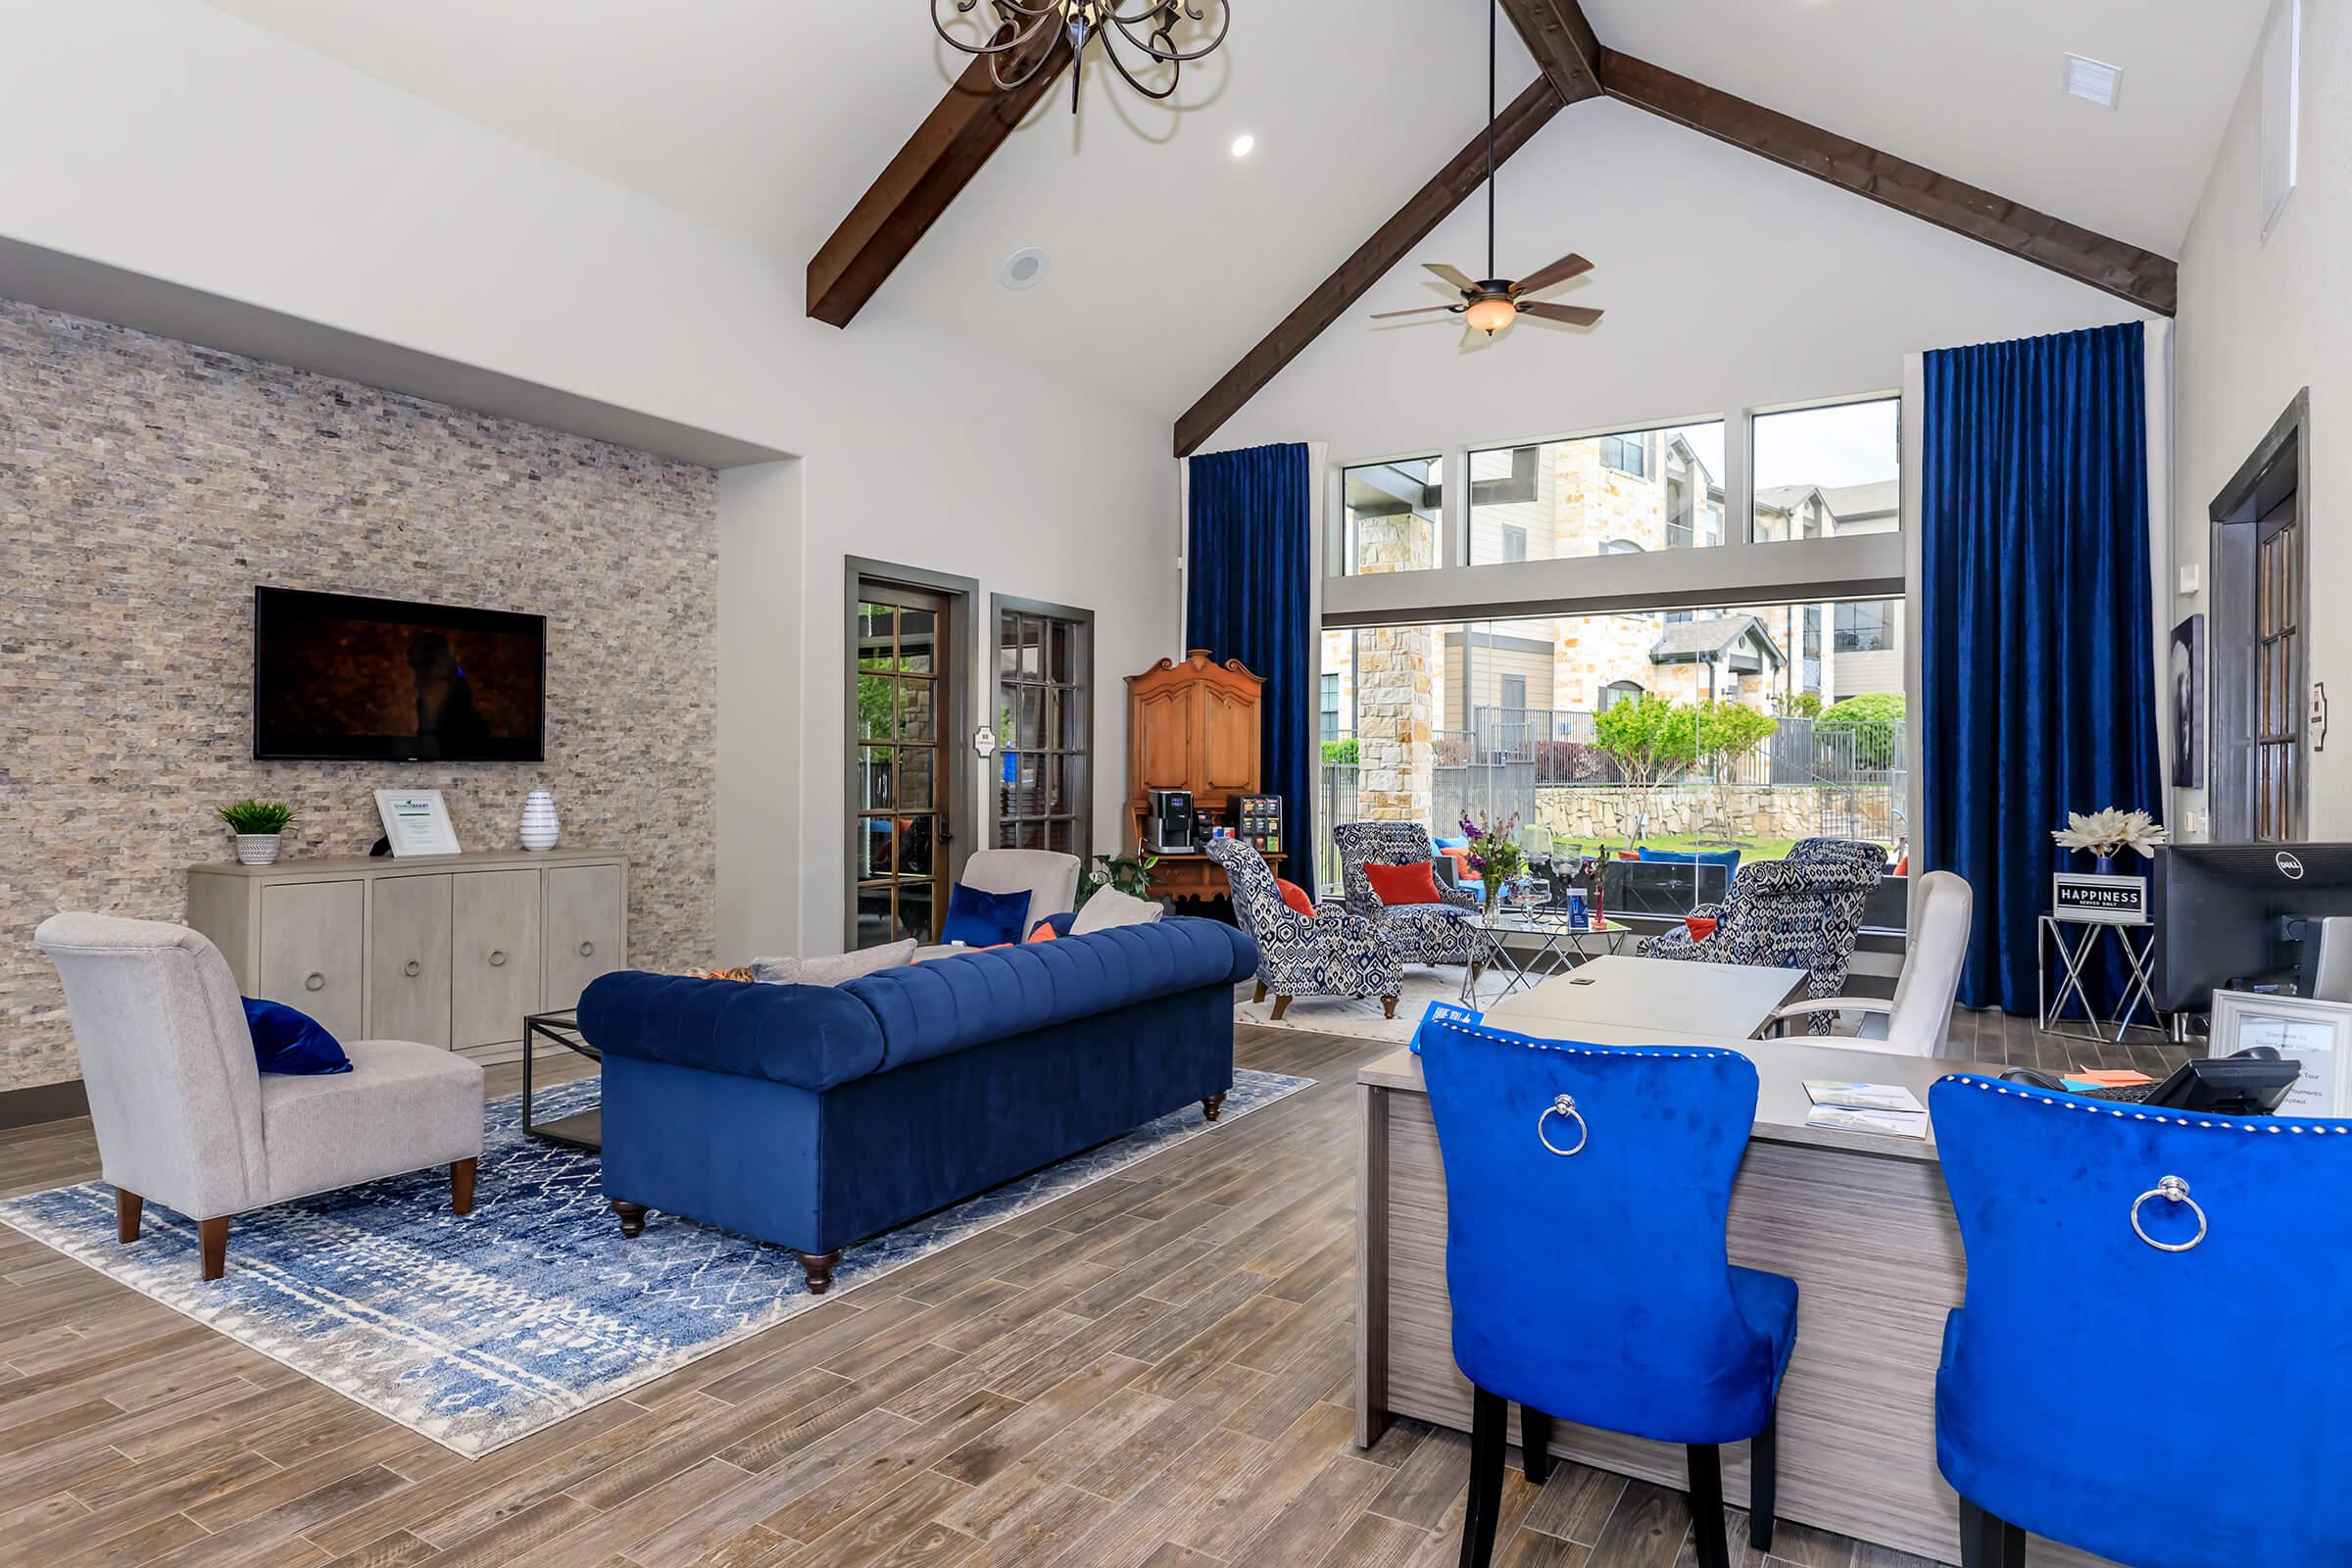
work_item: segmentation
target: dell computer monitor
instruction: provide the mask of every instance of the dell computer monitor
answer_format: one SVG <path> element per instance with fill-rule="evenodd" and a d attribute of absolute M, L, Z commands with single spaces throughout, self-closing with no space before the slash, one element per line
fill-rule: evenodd
<path fill-rule="evenodd" d="M 2319 920 L 2352 915 L 2352 844 L 2335 844 L 2170 846 L 2156 850 L 2150 889 L 2150 913 L 2157 925 L 2154 1001 L 2162 1012 L 2208 1011 L 2216 989 L 2280 991 L 2313 995 L 2321 950 Z"/>

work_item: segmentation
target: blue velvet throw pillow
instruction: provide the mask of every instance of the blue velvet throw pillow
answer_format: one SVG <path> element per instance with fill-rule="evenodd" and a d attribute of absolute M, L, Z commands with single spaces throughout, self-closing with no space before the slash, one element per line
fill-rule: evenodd
<path fill-rule="evenodd" d="M 258 1065 L 262 1072 L 295 1075 L 322 1075 L 352 1071 L 352 1065 L 340 1044 L 318 1022 L 297 1009 L 274 1002 L 245 998 L 243 1004 Z"/>
<path fill-rule="evenodd" d="M 949 911 L 941 933 L 941 942 L 978 948 L 1019 943 L 1027 930 L 1026 916 L 1032 894 L 1027 890 L 1006 894 L 992 893 L 957 883 L 952 888 Z"/>

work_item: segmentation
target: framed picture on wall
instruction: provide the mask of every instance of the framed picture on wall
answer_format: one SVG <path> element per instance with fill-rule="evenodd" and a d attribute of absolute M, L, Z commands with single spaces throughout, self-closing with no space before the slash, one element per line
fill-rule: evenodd
<path fill-rule="evenodd" d="M 2198 613 L 2187 616 L 2172 631 L 2168 685 L 2170 721 L 2173 728 L 2174 753 L 2172 784 L 2179 788 L 2203 788 L 2205 783 L 2205 696 L 2206 615 Z"/>
<path fill-rule="evenodd" d="M 2339 1117 L 2352 1102 L 2352 1004 L 2302 998 L 2219 990 L 2214 992 L 2209 1055 L 2220 1057 L 2257 1047 L 2269 1047 L 2301 1066 L 2301 1077 L 2277 1109 L 2278 1116 Z"/>

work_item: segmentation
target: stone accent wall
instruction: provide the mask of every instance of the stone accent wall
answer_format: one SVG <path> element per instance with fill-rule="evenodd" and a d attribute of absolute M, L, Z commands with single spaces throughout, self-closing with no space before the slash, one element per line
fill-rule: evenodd
<path fill-rule="evenodd" d="M 0 1091 L 77 1076 L 61 990 L 30 936 L 42 917 L 69 907 L 172 920 L 184 916 L 184 866 L 232 857 L 215 808 L 249 795 L 288 800 L 301 815 L 288 856 L 364 853 L 379 833 L 373 788 L 442 788 L 467 848 L 511 848 L 525 791 L 542 782 L 555 791 L 566 844 L 629 854 L 632 960 L 657 969 L 709 960 L 715 939 L 716 482 L 710 470 L 9 302 L 0 302 L 0 519 L 10 565 L 0 597 L 0 706 L 10 721 L 0 763 Z M 549 617 L 548 760 L 544 764 L 256 763 L 251 758 L 251 600 L 257 583 L 537 612 Z"/>

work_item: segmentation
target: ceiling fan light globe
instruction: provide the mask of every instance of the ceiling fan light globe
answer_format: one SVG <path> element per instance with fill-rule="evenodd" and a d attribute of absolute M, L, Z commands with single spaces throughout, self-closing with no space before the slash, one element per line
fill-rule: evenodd
<path fill-rule="evenodd" d="M 1471 328 L 1491 334 L 1509 326 L 1517 314 L 1514 304 L 1506 299 L 1489 297 L 1476 301 L 1469 305 L 1465 314 L 1466 322 Z"/>

